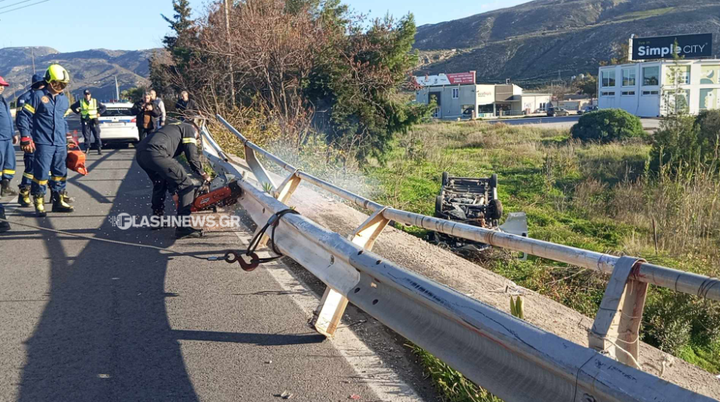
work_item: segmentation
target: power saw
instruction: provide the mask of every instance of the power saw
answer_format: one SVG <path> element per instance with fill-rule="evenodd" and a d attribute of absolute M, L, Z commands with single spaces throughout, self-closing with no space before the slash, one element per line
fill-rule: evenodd
<path fill-rule="evenodd" d="M 217 207 L 223 207 L 236 204 L 242 194 L 242 190 L 239 185 L 237 180 L 230 178 L 225 173 L 217 176 L 211 181 L 203 183 L 199 188 L 195 190 L 195 198 L 191 206 L 191 213 L 209 210 L 217 211 Z"/>

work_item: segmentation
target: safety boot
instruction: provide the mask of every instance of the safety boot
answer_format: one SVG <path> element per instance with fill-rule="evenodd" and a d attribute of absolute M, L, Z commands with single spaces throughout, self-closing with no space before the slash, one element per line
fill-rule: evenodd
<path fill-rule="evenodd" d="M 16 191 L 12 190 L 10 186 L 10 180 L 8 179 L 4 179 L 1 181 L 0 188 L 0 196 L 15 196 L 19 194 Z"/>
<path fill-rule="evenodd" d="M 4 219 L 0 221 L 0 233 L 8 232 L 11 228 L 9 223 L 5 221 L 6 217 L 5 213 L 3 208 L 3 210 L 0 210 L 0 219 Z"/>
<path fill-rule="evenodd" d="M 197 229 L 190 227 L 177 227 L 175 231 L 175 239 L 190 238 L 198 238 L 203 236 L 203 229 Z"/>
<path fill-rule="evenodd" d="M 18 198 L 18 202 L 21 208 L 22 207 L 30 207 L 32 204 L 30 193 L 30 190 L 27 188 L 20 188 L 20 192 Z"/>
<path fill-rule="evenodd" d="M 74 211 L 74 207 L 68 204 L 67 199 L 68 198 L 65 192 L 52 192 L 52 212 L 69 213 Z"/>
<path fill-rule="evenodd" d="M 153 210 L 153 216 L 158 218 L 158 222 L 157 224 L 153 224 L 151 220 L 150 230 L 157 230 L 162 229 L 167 226 L 163 224 L 162 218 L 164 215 L 164 210 L 160 209 L 156 210 Z"/>
<path fill-rule="evenodd" d="M 34 198 L 34 204 L 36 212 L 36 216 L 40 217 L 44 217 L 47 215 L 44 204 L 45 204 L 44 196 L 40 195 L 35 195 Z"/>

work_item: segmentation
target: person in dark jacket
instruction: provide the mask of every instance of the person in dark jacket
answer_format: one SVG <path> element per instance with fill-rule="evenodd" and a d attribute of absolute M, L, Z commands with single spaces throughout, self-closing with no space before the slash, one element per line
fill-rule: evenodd
<path fill-rule="evenodd" d="M 139 136 L 139 140 L 142 141 L 155 129 L 156 121 L 160 116 L 160 111 L 155 106 L 149 93 L 145 93 L 141 101 L 135 103 L 131 111 L 136 117 L 136 124 L 138 128 Z"/>
<path fill-rule="evenodd" d="M 87 153 L 91 147 L 93 138 L 94 138 L 98 154 L 102 155 L 102 141 L 100 135 L 99 121 L 98 118 L 106 111 L 106 106 L 93 98 L 90 91 L 86 89 L 84 92 L 84 99 L 79 100 L 69 107 L 75 113 L 81 115 L 81 124 L 85 147 L 85 153 Z"/>
<path fill-rule="evenodd" d="M 175 106 L 177 112 L 181 121 L 184 121 L 189 118 L 198 114 L 198 108 L 195 102 L 189 98 L 189 93 L 186 91 L 182 91 L 178 100 Z"/>
<path fill-rule="evenodd" d="M 148 175 L 153 184 L 152 205 L 153 215 L 158 216 L 164 215 L 164 205 L 167 192 L 178 194 L 178 216 L 185 216 L 190 215 L 192 202 L 194 201 L 194 191 L 195 187 L 183 167 L 175 158 L 184 154 L 193 172 L 209 182 L 209 175 L 203 171 L 198 152 L 199 130 L 195 123 L 186 122 L 168 123 L 152 135 L 147 137 L 137 145 L 137 152 L 136 157 L 139 165 Z M 201 235 L 203 231 L 188 227 L 177 227 L 175 233 L 176 239 L 191 236 L 195 237 Z"/>

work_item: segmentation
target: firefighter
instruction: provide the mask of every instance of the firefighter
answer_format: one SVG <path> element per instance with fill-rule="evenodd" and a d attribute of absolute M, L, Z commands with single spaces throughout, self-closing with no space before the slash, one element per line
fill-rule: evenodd
<path fill-rule="evenodd" d="M 10 188 L 10 183 L 15 174 L 16 163 L 15 158 L 15 153 L 13 145 L 17 143 L 17 138 L 14 133 L 14 126 L 10 109 L 9 104 L 2 95 L 5 89 L 9 84 L 0 76 L 0 196 L 17 195 L 17 193 Z"/>
<path fill-rule="evenodd" d="M 86 154 L 90 149 L 94 137 L 98 155 L 102 155 L 102 143 L 100 135 L 100 131 L 98 117 L 104 113 L 106 109 L 105 105 L 92 98 L 91 92 L 87 88 L 84 92 L 84 98 L 71 105 L 70 109 L 75 113 L 81 115 L 81 124 L 85 147 Z"/>
<path fill-rule="evenodd" d="M 12 194 L 8 192 L 10 181 L 13 177 L 15 173 L 15 153 L 13 145 L 17 143 L 18 139 L 14 132 L 14 126 L 10 109 L 9 104 L 2 95 L 5 88 L 10 85 L 0 76 L 0 167 L 2 179 L 2 187 L 1 194 L 4 195 Z M 0 218 L 4 220 L 0 222 L 0 233 L 10 230 L 10 224 L 4 221 L 6 217 L 3 205 L 0 202 Z"/>
<path fill-rule="evenodd" d="M 167 191 L 178 195 L 178 216 L 188 216 L 191 212 L 191 205 L 194 200 L 194 185 L 182 166 L 175 158 L 184 154 L 193 172 L 202 177 L 204 181 L 209 181 L 209 175 L 204 172 L 198 154 L 199 129 L 196 122 L 188 122 L 168 123 L 151 136 L 147 137 L 137 145 L 137 159 L 138 163 L 148 175 L 153 184 L 152 205 L 153 215 L 158 216 L 164 215 L 164 205 Z M 176 228 L 175 235 L 178 239 L 185 237 L 197 237 L 202 235 L 202 230 L 182 226 Z"/>
<path fill-rule="evenodd" d="M 37 216 L 42 217 L 46 216 L 44 198 L 48 183 L 51 191 L 52 211 L 67 213 L 74 211 L 72 206 L 68 204 L 68 197 L 66 191 L 67 168 L 66 164 L 68 143 L 72 141 L 67 122 L 64 117 L 69 108 L 69 103 L 67 98 L 63 93 L 70 80 L 69 74 L 60 64 L 52 64 L 48 68 L 44 76 L 46 87 L 42 89 L 34 91 L 19 113 L 18 124 L 21 135 L 21 147 L 23 151 L 35 153 L 31 191 Z"/>
<path fill-rule="evenodd" d="M 24 152 L 23 159 L 25 169 L 19 186 L 20 194 L 18 198 L 18 201 L 21 207 L 28 207 L 32 205 L 32 202 L 30 196 L 30 190 L 33 177 L 33 163 L 35 154 L 30 152 Z M 20 96 L 17 101 L 16 125 L 19 127 L 19 118 L 20 112 L 25 104 L 30 98 L 33 92 L 45 87 L 45 83 L 43 75 L 35 74 L 32 77 L 31 89 Z"/>

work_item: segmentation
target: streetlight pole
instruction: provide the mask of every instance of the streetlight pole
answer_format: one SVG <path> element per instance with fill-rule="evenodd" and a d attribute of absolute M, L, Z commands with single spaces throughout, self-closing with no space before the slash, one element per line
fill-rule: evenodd
<path fill-rule="evenodd" d="M 117 75 L 114 75 L 116 91 L 116 101 L 120 101 L 120 93 L 118 84 Z"/>

